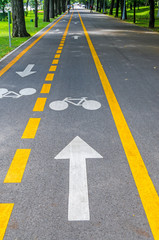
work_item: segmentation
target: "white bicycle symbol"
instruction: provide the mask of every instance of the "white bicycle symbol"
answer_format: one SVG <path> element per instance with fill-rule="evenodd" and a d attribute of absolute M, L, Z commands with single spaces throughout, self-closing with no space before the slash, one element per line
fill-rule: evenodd
<path fill-rule="evenodd" d="M 89 110 L 96 110 L 100 108 L 101 107 L 101 103 L 97 101 L 93 100 L 87 100 L 87 97 L 75 98 L 68 97 L 60 101 L 58 100 L 59 101 L 54 101 L 50 103 L 49 107 L 53 110 L 57 111 L 61 111 L 67 109 L 70 103 L 71 104 L 75 106 L 82 106 L 84 109 Z"/>
<path fill-rule="evenodd" d="M 0 98 L 5 98 L 3 97 L 10 98 L 19 98 L 19 97 L 32 95 L 36 93 L 36 89 L 32 88 L 25 88 L 20 90 L 19 93 L 17 93 L 13 91 L 8 91 L 8 89 L 2 88 L 0 88 Z"/>

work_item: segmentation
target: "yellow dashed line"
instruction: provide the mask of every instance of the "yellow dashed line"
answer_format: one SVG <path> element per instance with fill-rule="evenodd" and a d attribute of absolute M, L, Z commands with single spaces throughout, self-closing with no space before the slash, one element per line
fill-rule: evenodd
<path fill-rule="evenodd" d="M 54 59 L 52 62 L 52 64 L 58 64 L 59 62 L 59 60 Z"/>
<path fill-rule="evenodd" d="M 46 79 L 45 77 L 45 81 L 52 81 L 54 77 L 54 74 L 47 74 Z"/>
<path fill-rule="evenodd" d="M 55 57 L 53 58 L 60 58 L 60 54 L 55 54 Z"/>
<path fill-rule="evenodd" d="M 40 93 L 44 94 L 48 94 L 50 92 L 51 84 L 43 84 L 42 88 Z"/>
<path fill-rule="evenodd" d="M 59 50 L 62 50 L 64 48 L 62 47 L 58 47 Z"/>
<path fill-rule="evenodd" d="M 64 44 L 65 41 L 63 40 L 61 40 L 60 44 Z"/>
<path fill-rule="evenodd" d="M 62 52 L 62 50 L 57 50 L 56 53 L 58 54 Z"/>
<path fill-rule="evenodd" d="M 25 169 L 27 163 L 31 150 L 32 149 L 17 149 L 7 174 L 5 178 L 4 183 L 20 183 L 22 179 Z"/>
<path fill-rule="evenodd" d="M 36 111 L 43 111 L 46 103 L 47 98 L 37 98 L 37 100 L 33 109 L 34 113 Z"/>
<path fill-rule="evenodd" d="M 0 240 L 3 240 L 6 230 L 11 214 L 13 209 L 14 205 L 13 203 L 1 203 L 0 206 Z"/>
<path fill-rule="evenodd" d="M 52 72 L 56 71 L 57 67 L 58 66 L 50 66 L 49 72 L 50 71 L 54 71 Z"/>
<path fill-rule="evenodd" d="M 22 134 L 22 139 L 33 139 L 35 136 L 40 122 L 41 118 L 30 118 L 24 131 L 23 136 Z"/>
<path fill-rule="evenodd" d="M 64 46 L 64 44 L 59 44 L 60 47 Z"/>

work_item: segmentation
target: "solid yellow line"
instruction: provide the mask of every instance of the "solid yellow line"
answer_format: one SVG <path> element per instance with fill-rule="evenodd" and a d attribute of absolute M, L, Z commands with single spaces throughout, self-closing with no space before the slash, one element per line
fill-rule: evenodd
<path fill-rule="evenodd" d="M 14 205 L 13 203 L 0 203 L 0 240 L 3 240 L 6 230 L 11 214 L 13 209 Z"/>
<path fill-rule="evenodd" d="M 42 88 L 40 93 L 44 94 L 47 93 L 48 94 L 50 92 L 51 84 L 43 84 Z"/>
<path fill-rule="evenodd" d="M 9 63 L 1 70 L 0 71 L 0 77 L 9 69 L 22 57 L 25 53 L 29 50 L 48 32 L 62 19 L 67 13 L 65 14 L 59 19 L 49 28 L 40 36 L 26 48 L 20 53 Z"/>
<path fill-rule="evenodd" d="M 80 13 L 79 15 L 84 32 L 93 58 L 100 78 L 111 110 L 118 132 L 124 149 L 126 155 L 129 163 L 130 168 L 140 196 L 147 218 L 153 235 L 155 240 L 159 240 L 159 197 L 154 186 L 152 181 L 149 175 L 143 160 L 132 135 L 120 107 L 113 91 L 104 70 L 97 54 L 90 38 L 82 20 Z"/>
<path fill-rule="evenodd" d="M 4 183 L 20 183 L 22 179 L 27 162 L 31 151 L 31 149 L 17 149 L 7 174 L 5 178 Z"/>
<path fill-rule="evenodd" d="M 51 73 L 47 74 L 46 79 L 45 77 L 45 81 L 52 81 L 54 77 L 54 74 L 49 74 Z"/>
<path fill-rule="evenodd" d="M 56 71 L 57 66 L 50 66 L 49 72 L 50 71 L 54 71 L 52 72 Z"/>
<path fill-rule="evenodd" d="M 37 100 L 34 106 L 33 111 L 36 112 L 34 111 L 39 111 L 39 112 L 44 110 L 44 109 L 46 102 L 47 98 L 37 98 Z"/>
<path fill-rule="evenodd" d="M 27 138 L 32 139 L 35 137 L 37 131 L 41 118 L 30 118 L 26 127 L 22 136 L 22 140 L 23 139 Z"/>

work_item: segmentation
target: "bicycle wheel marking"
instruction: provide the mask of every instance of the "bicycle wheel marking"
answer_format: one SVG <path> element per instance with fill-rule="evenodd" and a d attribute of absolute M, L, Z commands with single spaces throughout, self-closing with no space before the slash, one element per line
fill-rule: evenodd
<path fill-rule="evenodd" d="M 60 111 L 64 110 L 68 108 L 69 104 L 79 107 L 82 107 L 87 110 L 99 110 L 97 109 L 101 108 L 101 103 L 97 101 L 93 100 L 87 100 L 87 98 L 86 97 L 76 98 L 72 98 L 68 97 L 60 101 L 59 100 L 51 102 L 49 106 L 50 108 L 51 109 L 56 111 Z"/>
<path fill-rule="evenodd" d="M 23 96 L 27 96 L 32 95 L 36 93 L 36 89 L 32 88 L 25 88 L 20 90 L 19 93 L 17 93 L 13 91 L 9 91 L 9 90 L 4 88 L 0 88 L 0 98 L 19 98 Z"/>

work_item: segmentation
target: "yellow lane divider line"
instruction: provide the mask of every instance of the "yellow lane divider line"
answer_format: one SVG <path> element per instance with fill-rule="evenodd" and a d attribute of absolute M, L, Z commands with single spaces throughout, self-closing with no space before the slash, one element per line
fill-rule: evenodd
<path fill-rule="evenodd" d="M 154 186 L 152 181 L 149 175 L 143 160 L 138 149 L 134 139 L 129 128 L 124 116 L 117 100 L 110 84 L 97 54 L 88 33 L 85 27 L 81 17 L 79 13 L 78 13 L 89 47 L 97 69 L 107 99 L 114 119 L 125 153 L 135 182 L 146 214 L 151 230 L 155 240 L 159 240 L 159 197 Z"/>
<path fill-rule="evenodd" d="M 58 64 L 59 62 L 59 60 L 54 59 L 52 62 L 52 64 Z"/>
<path fill-rule="evenodd" d="M 54 75 L 55 74 L 52 74 L 48 73 L 45 79 L 45 81 L 53 81 Z"/>
<path fill-rule="evenodd" d="M 46 103 L 47 98 L 37 98 L 37 100 L 34 106 L 33 111 L 36 112 L 43 111 Z"/>
<path fill-rule="evenodd" d="M 11 214 L 13 209 L 14 205 L 13 203 L 0 203 L 0 240 L 3 240 L 6 230 Z"/>
<path fill-rule="evenodd" d="M 40 93 L 44 94 L 48 94 L 49 93 L 51 88 L 51 84 L 43 84 L 42 88 Z"/>
<path fill-rule="evenodd" d="M 31 139 L 35 138 L 36 133 L 40 122 L 41 118 L 30 118 L 28 122 L 26 127 L 22 136 L 22 139 Z"/>
<path fill-rule="evenodd" d="M 20 183 L 22 179 L 25 169 L 27 163 L 31 150 L 32 149 L 17 149 L 7 174 L 5 178 L 4 183 Z"/>
<path fill-rule="evenodd" d="M 15 64 L 25 53 L 29 50 L 45 35 L 59 22 L 67 13 L 66 13 L 60 18 L 49 28 L 41 35 L 33 42 L 20 53 L 9 63 L 1 70 L 0 71 L 0 77 Z"/>
<path fill-rule="evenodd" d="M 58 66 L 50 66 L 50 67 L 49 71 L 53 71 L 52 72 L 56 71 L 57 67 Z"/>

